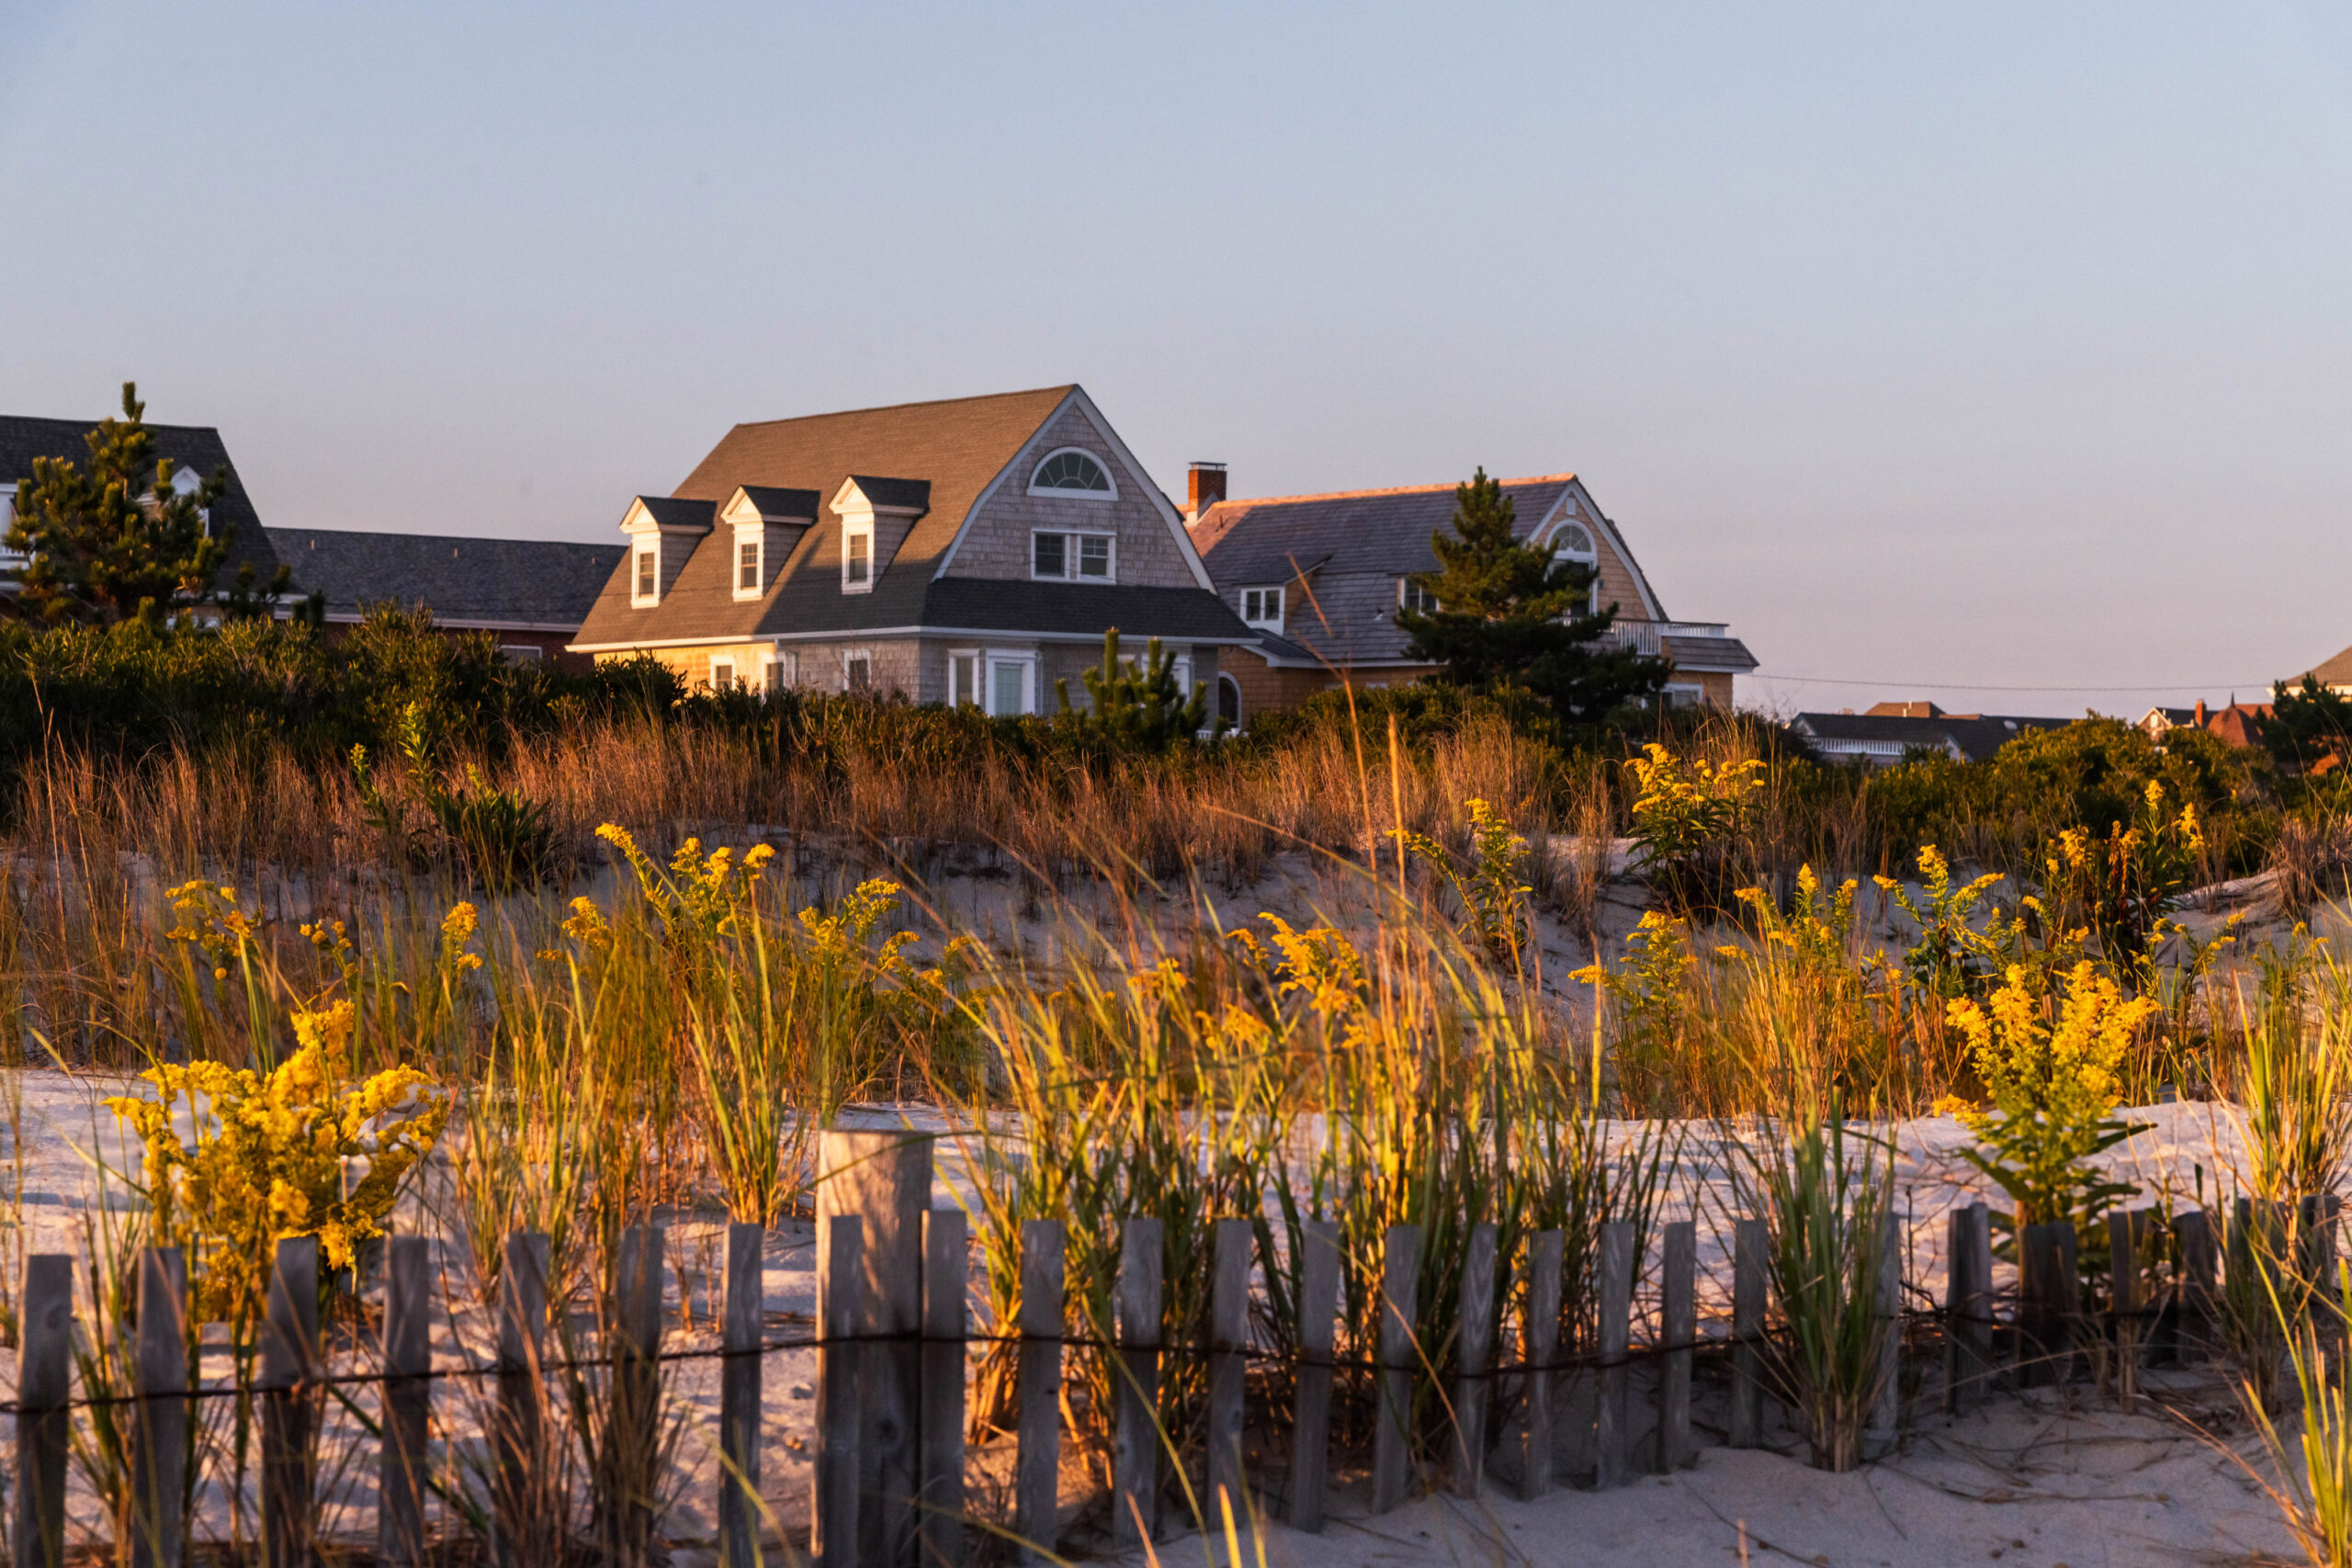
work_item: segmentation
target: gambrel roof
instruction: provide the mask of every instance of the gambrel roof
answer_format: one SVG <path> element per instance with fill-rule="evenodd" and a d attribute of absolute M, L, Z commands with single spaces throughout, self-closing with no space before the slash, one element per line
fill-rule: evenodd
<path fill-rule="evenodd" d="M 146 423 L 157 456 L 206 479 L 218 468 L 227 469 L 226 489 L 209 512 L 214 523 L 231 529 L 229 550 L 218 581 L 232 582 L 240 567 L 250 564 L 265 586 L 277 564 L 254 507 L 217 428 Z M 101 421 L 0 415 L 0 485 L 19 485 L 30 479 L 35 457 L 65 458 L 85 470 L 90 457 L 86 436 Z"/>
<path fill-rule="evenodd" d="M 1136 633 L 1246 640 L 1250 635 L 1205 588 L 1192 590 L 947 577 L 941 575 L 971 513 L 1007 477 L 1031 440 L 1071 401 L 1091 408 L 1075 384 L 1023 391 L 735 425 L 673 492 L 672 503 L 695 502 L 708 522 L 741 489 L 759 510 L 802 505 L 807 492 L 821 498 L 813 524 L 790 539 L 787 558 L 765 563 L 770 581 L 755 599 L 735 598 L 732 550 L 699 538 L 655 605 L 633 608 L 629 572 L 615 570 L 572 646 L 585 651 L 801 635 L 851 635 L 929 629 L 983 629 L 1097 635 L 1113 624 Z M 832 506 L 852 494 L 878 508 L 913 513 L 904 537 L 876 566 L 871 592 L 845 594 L 839 573 L 842 517 Z M 1184 532 L 1171 507 L 1154 493 L 1181 547 Z"/>

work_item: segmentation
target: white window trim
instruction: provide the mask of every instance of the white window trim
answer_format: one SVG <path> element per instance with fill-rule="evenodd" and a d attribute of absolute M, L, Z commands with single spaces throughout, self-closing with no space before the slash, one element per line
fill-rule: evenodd
<path fill-rule="evenodd" d="M 640 538 L 633 544 L 630 560 L 631 605 L 635 608 L 656 607 L 661 597 L 662 556 L 660 535 Z M 652 582 L 654 586 L 650 593 L 641 589 L 643 576 L 641 562 L 649 555 L 653 562 Z"/>
<path fill-rule="evenodd" d="M 713 657 L 708 662 L 708 685 L 714 693 L 731 689 L 736 682 L 738 663 L 732 655 L 724 657 Z M 721 680 L 721 671 L 724 671 L 724 684 Z"/>
<path fill-rule="evenodd" d="M 1240 590 L 1238 610 L 1244 624 L 1255 629 L 1268 630 L 1279 633 L 1283 630 L 1286 613 L 1286 586 L 1250 585 Z M 1249 594 L 1253 592 L 1262 595 L 1272 594 L 1273 617 L 1251 619 L 1246 609 Z"/>
<path fill-rule="evenodd" d="M 1032 496 L 1090 502 L 1107 502 L 1118 500 L 1117 481 L 1110 462 L 1103 455 L 1080 446 L 1066 446 L 1043 454 L 1033 466 L 1026 493 Z M 1055 458 L 1067 453 L 1076 453 L 1093 462 L 1112 488 L 1106 491 L 1085 491 L 1056 487 L 1039 487 L 1036 476 Z"/>
<path fill-rule="evenodd" d="M 1080 583 L 1114 584 L 1118 581 L 1118 541 L 1116 534 L 1100 529 L 1079 529 L 1040 526 L 1032 528 L 1028 564 L 1031 580 Z M 1078 571 L 1078 540 L 1089 537 L 1104 539 L 1109 545 L 1108 573 L 1101 577 L 1082 576 Z M 1057 535 L 1064 539 L 1064 573 L 1057 577 L 1037 571 L 1035 543 L 1039 535 Z"/>
<path fill-rule="evenodd" d="M 1396 604 L 1399 609 L 1407 608 L 1408 604 L 1407 596 L 1412 586 L 1409 576 L 1400 576 L 1397 580 Z M 1434 594 L 1429 594 L 1429 609 L 1420 613 L 1435 613 L 1442 608 L 1442 604 Z"/>
<path fill-rule="evenodd" d="M 764 529 L 745 527 L 737 529 L 734 538 L 734 553 L 729 564 L 730 580 L 734 584 L 732 597 L 737 603 L 756 600 L 763 596 L 768 581 L 764 558 Z M 742 586 L 741 581 L 742 549 L 748 544 L 752 547 L 754 558 L 753 585 L 748 589 Z"/>
<path fill-rule="evenodd" d="M 947 705 L 951 707 L 967 705 L 985 707 L 986 652 L 978 647 L 951 648 L 947 650 L 946 681 Z M 974 683 L 979 689 L 970 692 L 957 691 L 956 671 L 958 660 L 973 660 Z"/>
<path fill-rule="evenodd" d="M 878 572 L 875 556 L 875 525 L 871 515 L 844 519 L 842 526 L 841 566 L 842 592 L 846 594 L 871 593 Z M 866 576 L 863 582 L 853 582 L 850 573 L 852 539 L 862 536 L 866 542 Z"/>
<path fill-rule="evenodd" d="M 1565 559 L 1595 568 L 1595 576 L 1589 595 L 1588 613 L 1598 613 L 1601 606 L 1601 585 L 1599 570 L 1600 564 L 1598 533 L 1577 517 L 1564 518 L 1555 525 L 1546 538 L 1554 562 Z M 1588 547 L 1581 549 L 1566 547 L 1561 543 L 1562 536 L 1572 528 L 1582 534 L 1588 542 Z"/>
<path fill-rule="evenodd" d="M 981 649 L 981 678 L 983 688 L 983 712 L 994 713 L 986 698 L 992 690 L 995 666 L 1016 662 L 1023 667 L 1023 695 L 1021 715 L 1033 716 L 1040 712 L 1041 656 L 1034 650 Z"/>
<path fill-rule="evenodd" d="M 797 686 L 798 672 L 798 655 L 796 650 L 772 649 L 763 653 L 760 660 L 761 692 Z"/>
<path fill-rule="evenodd" d="M 841 657 L 840 691 L 845 694 L 853 691 L 849 676 L 850 665 L 860 659 L 865 660 L 867 672 L 866 691 L 871 693 L 878 690 L 874 671 L 875 662 L 872 649 L 854 647 L 842 649 Z"/>
<path fill-rule="evenodd" d="M 540 645 L 532 643 L 507 643 L 497 645 L 497 653 L 502 662 L 514 663 L 537 663 L 544 661 L 545 651 Z"/>

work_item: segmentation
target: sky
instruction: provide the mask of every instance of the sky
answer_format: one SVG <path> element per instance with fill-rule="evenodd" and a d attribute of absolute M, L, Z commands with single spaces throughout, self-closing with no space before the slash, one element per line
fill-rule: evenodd
<path fill-rule="evenodd" d="M 1079 380 L 1171 494 L 1192 458 L 1227 461 L 1236 496 L 1577 471 L 1622 530 L 1672 616 L 1728 622 L 1762 661 L 1740 699 L 1781 715 L 1927 696 L 1951 710 L 2063 716 L 2256 694 L 2352 641 L 2352 8 L 2340 0 L 2268 4 L 1058 6 L 150 5 L 0 0 L 0 412 L 96 419 L 135 377 L 153 421 L 218 425 L 267 524 L 611 541 L 629 495 L 670 491 L 733 423 Z"/>

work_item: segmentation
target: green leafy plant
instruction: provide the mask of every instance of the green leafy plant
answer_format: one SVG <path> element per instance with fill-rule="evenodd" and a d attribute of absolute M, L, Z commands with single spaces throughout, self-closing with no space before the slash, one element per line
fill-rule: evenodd
<path fill-rule="evenodd" d="M 1729 906 L 1733 890 L 1747 881 L 1737 842 L 1764 782 L 1765 762 L 1753 759 L 1718 763 L 1703 758 L 1679 759 L 1663 745 L 1652 741 L 1625 764 L 1637 780 L 1628 834 L 1638 849 L 1640 869 L 1653 889 L 1673 910 L 1685 914 L 1721 911 Z"/>
<path fill-rule="evenodd" d="M 1390 830 L 1399 845 L 1430 868 L 1452 892 L 1460 909 L 1465 935 L 1489 957 L 1502 964 L 1517 960 L 1528 931 L 1526 897 L 1532 889 L 1520 880 L 1528 851 L 1527 840 L 1514 831 L 1506 818 L 1485 800 L 1474 798 L 1464 803 L 1469 818 L 1469 868 L 1462 872 L 1443 846 L 1424 835 L 1402 829 Z"/>
<path fill-rule="evenodd" d="M 1984 995 L 1998 972 L 2001 946 L 1997 933 L 1980 930 L 1975 922 L 1980 905 L 2002 879 L 1999 873 L 1986 873 L 1964 884 L 1954 884 L 1950 864 L 1933 844 L 1922 845 L 1916 859 L 1926 903 L 1916 900 L 1903 882 L 1883 876 L 1872 879 L 1910 918 L 1917 934 L 1902 960 L 1912 986 L 1940 1002 Z"/>
<path fill-rule="evenodd" d="M 2023 967 L 2011 967 L 2006 984 L 1983 1006 L 1964 999 L 1951 1003 L 1950 1016 L 1969 1040 L 1974 1068 L 1991 1100 L 1990 1109 L 1960 1108 L 1959 1116 L 1979 1141 L 1964 1156 L 1999 1185 L 2015 1207 L 2007 1221 L 2018 1236 L 2029 1224 L 2071 1222 L 2077 1227 L 2086 1277 L 2105 1253 L 2105 1213 L 2136 1187 L 2103 1177 L 2086 1162 L 2145 1127 L 2116 1117 L 2122 1067 L 2135 1032 L 2157 1015 L 2158 1004 L 2147 998 L 2127 998 L 2120 987 L 2084 961 L 2066 976 L 2064 997 L 2041 994 Z"/>

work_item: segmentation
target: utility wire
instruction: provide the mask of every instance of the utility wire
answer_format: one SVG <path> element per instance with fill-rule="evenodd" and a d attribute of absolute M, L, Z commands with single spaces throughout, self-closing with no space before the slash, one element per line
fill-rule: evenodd
<path fill-rule="evenodd" d="M 1932 691 L 1961 691 L 2021 693 L 2112 693 L 2157 694 L 2216 688 L 2269 690 L 2273 682 L 2269 680 L 2239 682 L 2191 682 L 2160 685 L 2010 685 L 1971 682 L 1930 682 L 1879 678 L 1847 678 L 1757 674 L 1747 677 L 1758 682 L 1883 687 Z"/>

